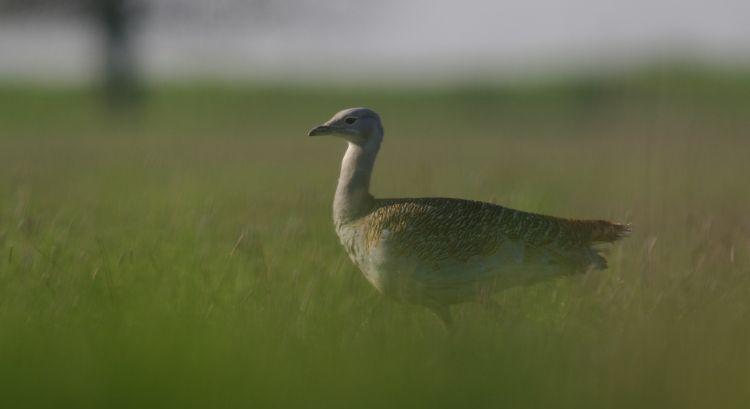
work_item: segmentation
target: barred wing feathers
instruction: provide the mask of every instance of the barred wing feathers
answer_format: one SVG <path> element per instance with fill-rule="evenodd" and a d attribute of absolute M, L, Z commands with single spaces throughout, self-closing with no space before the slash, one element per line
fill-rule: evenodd
<path fill-rule="evenodd" d="M 627 235 L 630 230 L 629 226 L 601 220 L 572 220 L 524 212 L 484 202 L 444 198 L 380 199 L 375 201 L 373 209 L 365 218 L 365 240 L 369 248 L 376 246 L 385 231 L 392 249 L 400 255 L 411 255 L 428 264 L 437 265 L 450 261 L 465 261 L 476 256 L 489 256 L 508 243 L 514 243 L 525 247 L 524 256 L 532 258 L 542 253 L 555 255 L 558 261 L 576 269 L 582 269 L 592 265 L 599 268 L 606 268 L 606 262 L 591 246 L 598 243 L 615 241 Z"/>

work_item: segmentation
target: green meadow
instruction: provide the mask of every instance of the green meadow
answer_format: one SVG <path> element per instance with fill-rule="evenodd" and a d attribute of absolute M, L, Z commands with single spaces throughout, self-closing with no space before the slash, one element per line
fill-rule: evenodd
<path fill-rule="evenodd" d="M 0 406 L 7 408 L 396 408 L 747 408 L 750 401 L 750 74 L 655 71 L 615 78 L 427 88 L 315 86 L 192 83 L 151 86 L 145 93 L 142 106 L 121 113 L 106 109 L 96 89 L 0 85 Z M 307 138 L 307 130 L 348 106 L 368 106 L 382 113 L 386 134 L 373 179 L 373 192 L 377 197 L 442 196 L 478 199 L 535 212 L 575 218 L 603 218 L 634 223 L 634 235 L 606 249 L 611 268 L 496 294 L 497 309 L 473 303 L 454 307 L 456 331 L 448 335 L 437 318 L 426 310 L 384 299 L 367 283 L 339 245 L 331 220 L 331 203 L 345 142 L 332 138 Z"/>

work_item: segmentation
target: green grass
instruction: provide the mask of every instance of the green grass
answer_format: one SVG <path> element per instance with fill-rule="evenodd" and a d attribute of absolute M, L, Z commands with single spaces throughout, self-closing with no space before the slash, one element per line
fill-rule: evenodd
<path fill-rule="evenodd" d="M 343 89 L 199 85 L 155 87 L 142 110 L 124 115 L 107 114 L 92 90 L 0 87 L 0 404 L 4 407 L 146 408 L 151 407 L 233 407 L 744 408 L 750 400 L 750 85 L 747 76 L 716 77 L 685 73 L 570 83 L 410 90 Z M 635 234 L 609 250 L 611 269 L 497 294 L 500 311 L 470 304 L 456 308 L 457 332 L 448 337 L 437 319 L 425 310 L 383 299 L 367 284 L 338 245 L 329 211 L 343 145 L 339 139 L 306 139 L 305 132 L 343 106 L 369 105 L 383 114 L 387 135 L 372 183 L 376 196 L 450 196 L 492 201 L 527 210 L 578 218 L 605 218 L 633 222 Z"/>

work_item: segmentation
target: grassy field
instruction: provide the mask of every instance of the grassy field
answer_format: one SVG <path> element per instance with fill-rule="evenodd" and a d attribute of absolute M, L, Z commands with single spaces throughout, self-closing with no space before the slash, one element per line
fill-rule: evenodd
<path fill-rule="evenodd" d="M 750 77 L 652 73 L 620 79 L 506 86 L 403 90 L 200 85 L 160 86 L 149 91 L 144 108 L 117 116 L 102 108 L 94 91 L 0 86 L 0 407 L 110 408 L 330 407 L 353 408 L 746 408 L 750 396 Z M 469 304 L 456 308 L 457 331 L 449 337 L 434 316 L 422 309 L 385 300 L 369 286 L 339 246 L 331 221 L 331 203 L 344 143 L 338 139 L 306 139 L 306 130 L 345 106 L 375 107 L 385 118 L 386 138 L 372 183 L 375 196 L 449 196 L 491 201 L 526 210 L 577 218 L 606 218 L 634 223 L 634 235 L 609 250 L 610 269 L 497 294 L 500 310 Z"/>

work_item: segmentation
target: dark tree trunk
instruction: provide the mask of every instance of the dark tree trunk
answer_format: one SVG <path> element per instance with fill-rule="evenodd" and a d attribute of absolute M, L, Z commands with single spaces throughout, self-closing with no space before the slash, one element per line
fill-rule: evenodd
<path fill-rule="evenodd" d="M 132 106 L 138 102 L 141 94 L 137 74 L 135 52 L 133 42 L 133 32 L 135 21 L 134 5 L 132 0 L 93 0 L 96 6 L 95 10 L 103 36 L 103 51 L 104 55 L 103 68 L 105 94 L 110 104 L 114 107 Z"/>

